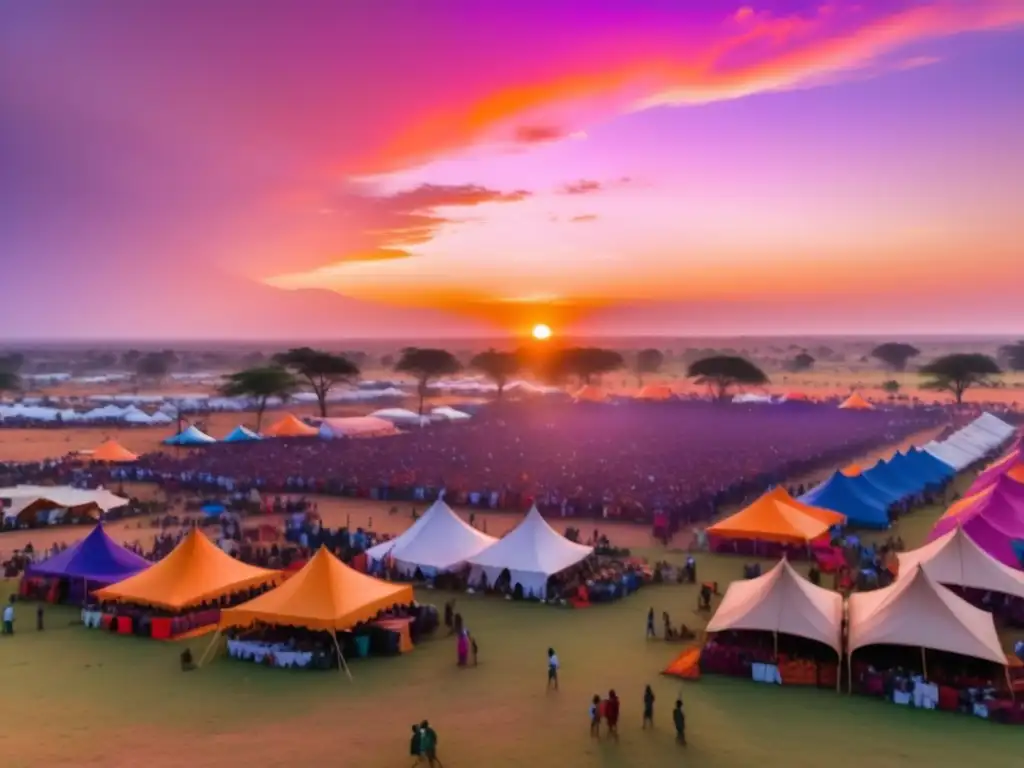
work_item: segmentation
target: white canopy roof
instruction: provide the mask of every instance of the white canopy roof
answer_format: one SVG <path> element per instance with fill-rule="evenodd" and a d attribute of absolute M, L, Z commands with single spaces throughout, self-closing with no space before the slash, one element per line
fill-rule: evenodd
<path fill-rule="evenodd" d="M 721 603 L 707 627 L 708 633 L 730 630 L 751 630 L 784 633 L 820 642 L 841 653 L 843 599 L 840 594 L 814 585 L 798 574 L 784 558 L 768 572 L 754 579 L 734 582 L 729 586 Z"/>
<path fill-rule="evenodd" d="M 925 450 L 957 470 L 962 470 L 1009 440 L 1015 433 L 1015 428 L 989 413 L 984 413 L 975 420 L 942 442 L 933 441 L 925 446 Z"/>
<path fill-rule="evenodd" d="M 5 513 L 5 517 L 15 516 L 27 507 L 40 500 L 44 500 L 58 507 L 69 508 L 94 504 L 103 512 L 128 504 L 128 499 L 120 497 L 103 488 L 95 489 L 80 489 L 69 486 L 43 486 L 20 485 L 0 489 L 0 499 L 10 500 L 11 506 Z"/>
<path fill-rule="evenodd" d="M 919 564 L 913 571 L 886 588 L 852 594 L 849 599 L 848 654 L 870 645 L 885 644 L 929 648 L 992 661 L 1001 665 L 1006 665 L 1006 658 L 997 635 L 992 615 L 973 606 L 936 582 Z"/>
<path fill-rule="evenodd" d="M 372 560 L 381 560 L 388 556 L 392 557 L 403 570 L 413 571 L 417 568 L 444 571 L 457 567 L 499 541 L 472 527 L 456 514 L 444 501 L 439 498 L 415 524 L 395 539 L 380 544 L 368 550 L 367 555 Z"/>
<path fill-rule="evenodd" d="M 350 417 L 328 418 L 321 420 L 319 428 L 321 437 L 328 439 L 348 437 L 373 437 L 400 434 L 394 423 L 388 420 L 371 416 L 364 417 Z"/>
<path fill-rule="evenodd" d="M 960 526 L 922 547 L 898 555 L 900 577 L 912 575 L 919 565 L 938 583 L 993 591 L 1024 598 L 1024 573 L 1013 569 L 993 558 L 972 540 Z"/>
<path fill-rule="evenodd" d="M 470 414 L 463 412 L 448 406 L 444 406 L 432 409 L 431 413 L 433 416 L 440 417 L 453 421 L 464 421 L 472 418 Z"/>
<path fill-rule="evenodd" d="M 521 583 L 525 591 L 530 591 L 539 596 L 546 596 L 546 582 L 548 578 L 582 561 L 593 552 L 593 548 L 570 541 L 550 527 L 534 505 L 519 525 L 504 537 L 485 550 L 467 560 L 476 570 L 484 572 L 492 582 L 506 569 L 510 571 L 513 583 Z"/>

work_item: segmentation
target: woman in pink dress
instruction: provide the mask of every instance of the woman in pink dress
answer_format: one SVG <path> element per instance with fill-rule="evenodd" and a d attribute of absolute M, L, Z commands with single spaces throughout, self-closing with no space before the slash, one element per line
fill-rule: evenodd
<path fill-rule="evenodd" d="M 458 666 L 462 667 L 466 666 L 469 648 L 469 640 L 467 631 L 464 630 L 459 633 L 457 644 Z"/>

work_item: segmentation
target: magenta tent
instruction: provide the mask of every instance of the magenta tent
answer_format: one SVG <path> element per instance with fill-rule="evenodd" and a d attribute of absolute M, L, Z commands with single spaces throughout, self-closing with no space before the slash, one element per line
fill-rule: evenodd
<path fill-rule="evenodd" d="M 1024 457 L 1019 447 L 989 466 L 979 474 L 968 490 L 967 495 L 972 495 L 989 487 L 1001 478 L 1007 478 L 1021 484 L 1024 491 Z"/>
<path fill-rule="evenodd" d="M 1024 486 L 1006 477 L 997 479 L 988 489 L 963 500 L 952 506 L 933 528 L 929 536 L 930 542 L 961 526 L 966 534 L 986 552 L 1003 564 L 1019 569 L 1023 568 L 1020 554 L 1024 549 Z"/>

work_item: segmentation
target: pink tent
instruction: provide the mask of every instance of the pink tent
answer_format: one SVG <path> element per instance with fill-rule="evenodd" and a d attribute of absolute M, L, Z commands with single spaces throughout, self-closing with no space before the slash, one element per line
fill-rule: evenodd
<path fill-rule="evenodd" d="M 1024 455 L 1019 447 L 1018 447 L 984 469 L 971 485 L 966 495 L 970 496 L 988 488 L 1000 479 L 1005 477 L 1015 481 L 1019 484 L 1024 484 Z M 1024 491 L 1024 485 L 1022 485 L 1022 491 Z"/>
<path fill-rule="evenodd" d="M 1014 546 L 1015 541 L 1024 541 L 1024 486 L 1006 477 L 999 479 L 987 489 L 954 505 L 934 526 L 929 536 L 929 541 L 934 541 L 960 526 L 982 549 L 1003 564 L 1020 569 L 1021 563 Z"/>

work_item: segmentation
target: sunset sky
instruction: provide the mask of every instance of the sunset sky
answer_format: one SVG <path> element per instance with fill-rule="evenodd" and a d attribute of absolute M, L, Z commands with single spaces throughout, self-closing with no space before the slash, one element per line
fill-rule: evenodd
<path fill-rule="evenodd" d="M 12 338 L 83 337 L 394 336 L 515 332 L 545 321 L 559 334 L 992 333 L 1024 332 L 1020 274 L 1024 258 L 1024 0 L 843 0 L 734 2 L 718 0 L 376 0 L 372 2 L 237 0 L 17 0 L 0 5 L 0 333 Z"/>

